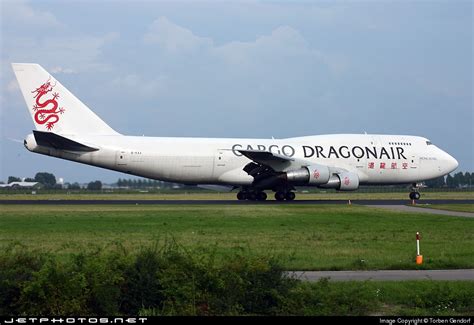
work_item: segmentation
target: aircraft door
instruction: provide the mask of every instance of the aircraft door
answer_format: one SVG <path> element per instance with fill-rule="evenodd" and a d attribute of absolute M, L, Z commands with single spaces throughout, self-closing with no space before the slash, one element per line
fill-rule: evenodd
<path fill-rule="evenodd" d="M 229 170 L 231 166 L 230 167 L 231 158 L 233 154 L 232 150 L 228 149 L 218 149 L 215 156 L 214 165 L 214 176 L 222 174 L 224 172 Z"/>
<path fill-rule="evenodd" d="M 418 177 L 419 173 L 419 157 L 414 154 L 410 156 L 409 164 L 410 172 L 413 176 L 414 177 Z"/>
<path fill-rule="evenodd" d="M 418 169 L 419 163 L 419 158 L 415 155 L 411 155 L 410 168 L 416 170 Z"/>
<path fill-rule="evenodd" d="M 116 152 L 116 165 L 119 166 L 127 166 L 129 162 L 129 156 L 128 152 L 121 150 L 120 150 Z"/>

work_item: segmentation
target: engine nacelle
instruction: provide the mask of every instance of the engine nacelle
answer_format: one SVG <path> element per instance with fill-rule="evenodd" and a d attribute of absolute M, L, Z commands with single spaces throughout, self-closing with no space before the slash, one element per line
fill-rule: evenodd
<path fill-rule="evenodd" d="M 286 172 L 286 177 L 289 182 L 299 183 L 311 185 L 316 185 L 325 184 L 329 181 L 330 177 L 329 167 L 322 165 L 309 165 L 311 166 L 306 166 L 300 169 Z"/>
<path fill-rule="evenodd" d="M 347 173 L 342 173 L 338 175 L 340 179 L 341 184 L 340 185 L 339 190 L 344 191 L 350 191 L 357 190 L 359 186 L 359 178 L 357 174 L 349 172 L 345 172 Z"/>
<path fill-rule="evenodd" d="M 325 188 L 334 188 L 341 191 L 350 191 L 357 190 L 359 186 L 359 178 L 356 173 L 348 172 L 342 172 L 344 173 L 337 174 L 330 177 L 327 183 L 320 186 L 320 187 Z"/>

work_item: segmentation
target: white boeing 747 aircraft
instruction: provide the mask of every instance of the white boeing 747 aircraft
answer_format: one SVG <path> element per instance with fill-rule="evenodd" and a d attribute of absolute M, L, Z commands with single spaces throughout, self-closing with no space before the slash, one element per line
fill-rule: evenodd
<path fill-rule="evenodd" d="M 274 190 L 276 200 L 295 200 L 294 186 L 312 186 L 347 191 L 357 190 L 360 185 L 413 184 L 410 199 L 420 199 L 417 183 L 442 176 L 455 170 L 459 164 L 454 158 L 423 137 L 399 135 L 344 134 L 307 136 L 283 139 L 180 138 L 169 138 L 130 136 L 123 135 L 115 131 L 38 64 L 28 64 L 12 63 L 13 69 L 36 128 L 24 141 L 25 148 L 33 152 L 153 179 L 186 184 L 221 185 L 240 189 L 237 195 L 238 200 L 264 200 L 268 197 L 264 190 Z"/>

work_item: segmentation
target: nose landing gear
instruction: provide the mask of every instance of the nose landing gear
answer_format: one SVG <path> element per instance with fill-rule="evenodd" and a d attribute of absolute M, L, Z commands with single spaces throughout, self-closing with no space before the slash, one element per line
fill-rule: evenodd
<path fill-rule="evenodd" d="M 421 196 L 421 194 L 419 192 L 413 191 L 411 193 L 410 191 L 409 198 L 412 200 L 419 200 Z"/>
<path fill-rule="evenodd" d="M 421 194 L 419 192 L 419 187 L 417 183 L 413 183 L 411 189 L 411 193 L 410 191 L 409 198 L 412 200 L 419 200 L 421 196 Z"/>

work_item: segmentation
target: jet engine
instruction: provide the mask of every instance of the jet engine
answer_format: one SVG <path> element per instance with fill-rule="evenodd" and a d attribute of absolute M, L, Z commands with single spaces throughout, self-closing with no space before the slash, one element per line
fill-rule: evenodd
<path fill-rule="evenodd" d="M 286 175 L 287 181 L 297 183 L 301 183 L 311 185 L 317 185 L 324 184 L 328 182 L 330 178 L 330 172 L 328 166 L 318 165 L 309 165 L 311 166 L 306 166 L 300 169 L 289 171 L 285 173 Z"/>
<path fill-rule="evenodd" d="M 359 178 L 356 173 L 348 172 L 343 172 L 343 173 L 332 175 L 329 179 L 327 183 L 319 186 L 319 187 L 324 188 L 334 188 L 341 191 L 350 191 L 357 190 L 359 186 Z"/>
<path fill-rule="evenodd" d="M 302 167 L 302 168 L 285 172 L 281 172 L 275 175 L 269 176 L 265 176 L 266 172 L 261 172 L 262 167 L 260 167 L 256 164 L 250 163 L 243 169 L 255 178 L 253 185 L 256 188 L 262 188 L 262 189 L 275 187 L 283 182 L 287 182 L 294 185 L 311 185 L 323 188 L 333 188 L 342 191 L 350 191 L 358 189 L 359 185 L 359 178 L 356 173 L 346 172 L 331 175 L 329 167 L 316 164 Z"/>

